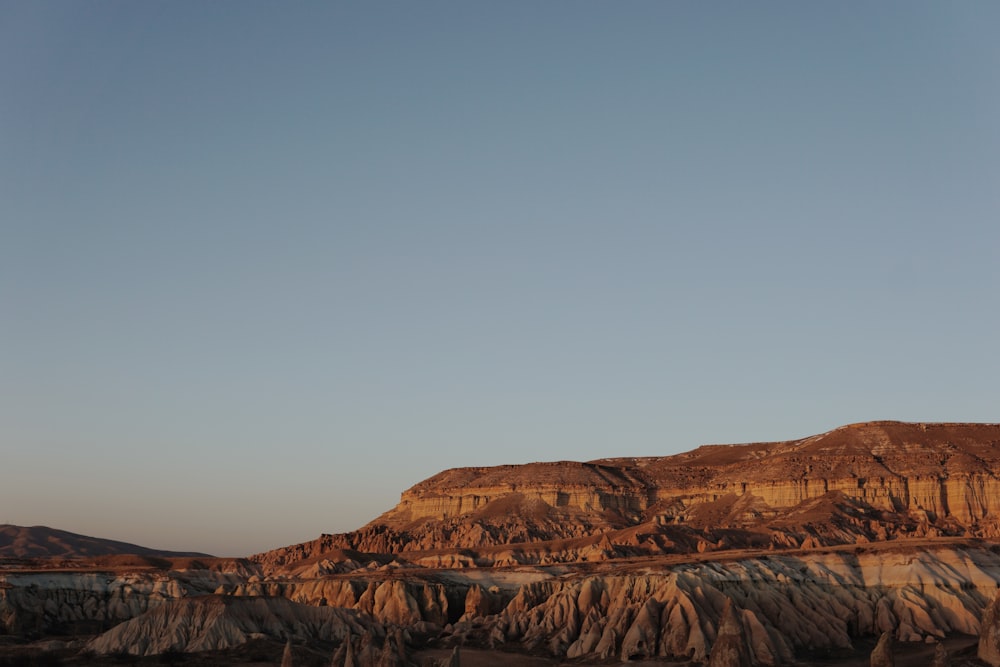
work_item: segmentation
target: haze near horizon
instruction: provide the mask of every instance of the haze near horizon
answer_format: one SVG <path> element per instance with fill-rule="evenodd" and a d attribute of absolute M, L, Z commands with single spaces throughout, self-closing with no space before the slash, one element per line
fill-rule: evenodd
<path fill-rule="evenodd" d="M 358 527 L 393 505 L 402 490 L 445 468 L 549 460 L 666 455 L 704 444 L 793 439 L 869 419 L 997 422 L 1000 171 L 999 5 L 984 2 L 809 5 L 778 3 L 343 4 L 39 2 L 0 4 L 0 387 L 1 523 L 46 526 L 164 549 L 243 555 Z"/>

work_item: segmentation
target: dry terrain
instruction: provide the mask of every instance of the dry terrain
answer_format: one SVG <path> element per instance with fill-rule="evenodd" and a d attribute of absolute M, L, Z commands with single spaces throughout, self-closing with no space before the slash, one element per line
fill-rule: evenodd
<path fill-rule="evenodd" d="M 532 464 L 446 470 L 402 493 L 399 504 L 361 529 L 234 560 L 113 547 L 103 550 L 94 538 L 4 526 L 0 546 L 0 664 L 279 664 L 289 641 L 289 658 L 295 665 L 447 665 L 458 646 L 462 665 L 592 665 L 632 661 L 653 665 L 866 665 L 880 635 L 898 665 L 1000 664 L 1000 630 L 990 610 L 1000 577 L 1000 426 L 984 424 L 913 424 L 873 421 L 790 442 L 706 446 L 675 456 Z"/>

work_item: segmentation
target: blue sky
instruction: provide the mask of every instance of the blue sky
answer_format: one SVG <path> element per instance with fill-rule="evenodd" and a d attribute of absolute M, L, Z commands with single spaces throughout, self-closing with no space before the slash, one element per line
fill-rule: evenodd
<path fill-rule="evenodd" d="M 875 3 L 326 3 L 188 2 L 0 3 L 0 523 L 41 524 L 159 547 L 241 555 L 358 527 L 396 503 L 400 491 L 446 467 L 674 453 L 707 443 L 792 439 L 864 419 L 998 421 L 1000 201 L 1000 5 L 993 2 L 931 3 Z"/>

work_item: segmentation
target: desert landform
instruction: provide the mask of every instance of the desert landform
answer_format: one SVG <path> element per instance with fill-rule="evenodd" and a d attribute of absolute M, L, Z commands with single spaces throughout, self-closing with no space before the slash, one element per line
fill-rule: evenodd
<path fill-rule="evenodd" d="M 554 462 L 446 470 L 402 492 L 399 504 L 359 529 L 236 559 L 157 551 L 36 527 L 0 526 L 0 664 L 208 664 L 377 666 L 618 664 L 737 666 L 776 665 L 1000 665 L 1000 424 L 868 422 L 793 441 L 705 446 L 673 456 Z"/>

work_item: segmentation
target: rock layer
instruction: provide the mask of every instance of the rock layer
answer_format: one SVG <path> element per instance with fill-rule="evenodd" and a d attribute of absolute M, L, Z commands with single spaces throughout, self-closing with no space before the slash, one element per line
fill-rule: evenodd
<path fill-rule="evenodd" d="M 786 442 L 702 447 L 687 453 L 664 457 L 607 459 L 586 463 L 563 462 L 446 470 L 404 492 L 398 505 L 355 533 L 333 535 L 252 557 L 270 572 L 316 560 L 326 553 L 381 554 L 407 555 L 413 552 L 451 550 L 449 554 L 409 558 L 424 567 L 474 565 L 485 566 L 590 560 L 669 553 L 689 553 L 751 547 L 795 548 L 884 541 L 888 539 L 951 536 L 1000 537 L 1000 425 L 875 422 L 847 426 L 817 436 Z M 551 557 L 539 551 L 546 542 L 558 542 Z M 537 547 L 512 551 L 504 547 L 527 544 Z"/>

